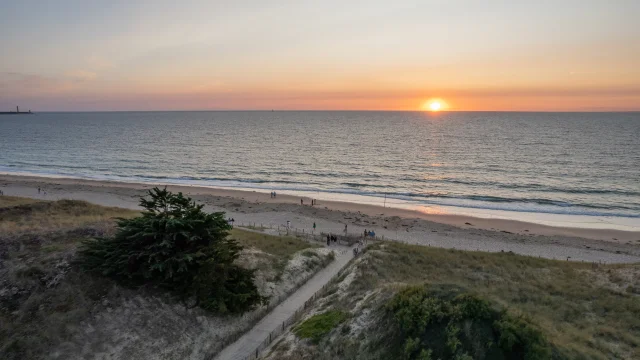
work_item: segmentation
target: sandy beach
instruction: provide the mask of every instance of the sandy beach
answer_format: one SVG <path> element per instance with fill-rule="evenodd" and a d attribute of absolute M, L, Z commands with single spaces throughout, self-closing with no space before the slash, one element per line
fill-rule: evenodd
<path fill-rule="evenodd" d="M 564 260 L 612 263 L 640 262 L 640 232 L 600 229 L 588 229 L 548 226 L 510 220 L 476 218 L 467 216 L 428 214 L 415 211 L 352 203 L 329 201 L 319 201 L 312 207 L 310 198 L 303 198 L 304 206 L 299 205 L 301 198 L 279 194 L 276 198 L 271 198 L 269 192 L 247 191 L 201 187 L 168 185 L 169 190 L 183 193 L 205 204 L 208 211 L 224 211 L 238 223 L 248 223 L 267 226 L 285 225 L 289 220 L 292 227 L 312 232 L 314 222 L 320 232 L 344 233 L 345 224 L 350 234 L 362 233 L 365 229 L 375 231 L 377 236 L 390 240 L 447 248 L 496 252 L 512 252 L 525 255 Z M 85 200 L 96 204 L 136 209 L 139 198 L 154 184 L 129 183 L 29 176 L 0 175 L 0 188 L 5 195 L 38 198 L 50 200 L 67 199 Z"/>

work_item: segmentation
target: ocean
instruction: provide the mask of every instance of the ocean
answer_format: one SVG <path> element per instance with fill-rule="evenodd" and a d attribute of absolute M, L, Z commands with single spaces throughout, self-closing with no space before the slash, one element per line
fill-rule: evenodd
<path fill-rule="evenodd" d="M 183 184 L 248 189 L 305 195 L 317 198 L 412 208 L 425 212 L 507 218 L 543 222 L 640 230 L 640 113 L 415 112 L 297 111 L 214 111 L 210 112 L 143 112 L 39 113 L 29 116 L 0 116 L 0 172 L 5 173 L 170 184 Z"/>

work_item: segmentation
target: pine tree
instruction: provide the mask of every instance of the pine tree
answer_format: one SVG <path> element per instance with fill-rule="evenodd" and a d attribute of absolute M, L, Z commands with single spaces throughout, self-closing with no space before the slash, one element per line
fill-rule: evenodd
<path fill-rule="evenodd" d="M 145 209 L 139 217 L 128 219 L 118 219 L 116 235 L 112 238 L 101 238 L 85 241 L 79 251 L 78 264 L 85 270 L 111 277 L 118 281 L 131 286 L 154 285 L 164 288 L 184 299 L 194 299 L 199 306 L 209 310 L 221 312 L 241 312 L 249 310 L 266 301 L 258 292 L 254 282 L 254 272 L 234 264 L 242 248 L 236 241 L 228 237 L 231 228 L 224 218 L 224 212 L 207 213 L 202 210 L 204 205 L 197 205 L 182 193 L 174 194 L 164 189 L 155 188 L 148 192 L 148 199 L 141 198 L 140 205 Z"/>

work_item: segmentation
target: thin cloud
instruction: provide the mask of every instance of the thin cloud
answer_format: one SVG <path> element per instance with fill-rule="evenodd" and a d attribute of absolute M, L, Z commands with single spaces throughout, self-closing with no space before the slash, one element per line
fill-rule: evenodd
<path fill-rule="evenodd" d="M 78 81 L 91 81 L 96 79 L 97 77 L 97 73 L 90 71 L 79 69 L 75 69 L 77 70 L 70 70 L 66 72 L 65 71 L 65 76 Z"/>

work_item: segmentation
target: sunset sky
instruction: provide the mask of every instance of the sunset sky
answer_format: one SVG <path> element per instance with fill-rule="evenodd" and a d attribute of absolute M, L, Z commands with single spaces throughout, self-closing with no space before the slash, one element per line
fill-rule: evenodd
<path fill-rule="evenodd" d="M 16 105 L 38 111 L 131 110 L 281 109 L 420 110 L 430 98 L 442 98 L 450 110 L 552 110 L 572 111 L 640 110 L 640 0 L 477 1 L 443 0 L 401 1 L 175 1 L 67 1 L 0 0 L 0 111 L 14 109 Z"/>

